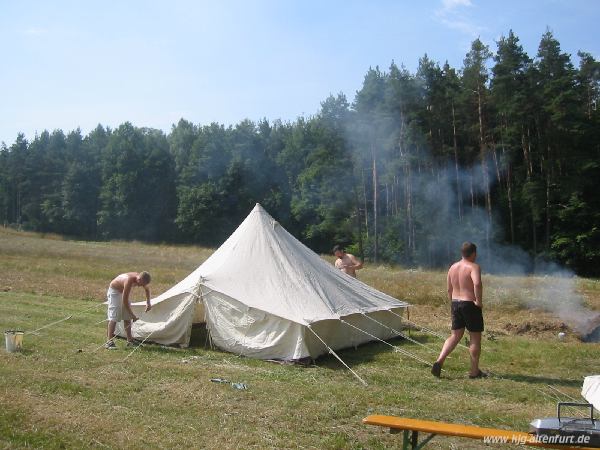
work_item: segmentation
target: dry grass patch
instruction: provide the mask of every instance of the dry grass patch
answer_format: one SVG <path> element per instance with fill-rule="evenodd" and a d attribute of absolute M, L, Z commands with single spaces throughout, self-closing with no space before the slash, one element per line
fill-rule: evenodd
<path fill-rule="evenodd" d="M 0 228 L 0 291 L 24 292 L 78 299 L 92 299 L 104 301 L 107 285 L 113 277 L 122 272 L 148 270 L 153 276 L 151 288 L 154 293 L 160 293 L 182 279 L 204 261 L 212 253 L 211 249 L 188 246 L 154 245 L 132 242 L 91 242 L 53 239 L 43 239 L 33 233 L 19 233 L 9 229 Z"/>

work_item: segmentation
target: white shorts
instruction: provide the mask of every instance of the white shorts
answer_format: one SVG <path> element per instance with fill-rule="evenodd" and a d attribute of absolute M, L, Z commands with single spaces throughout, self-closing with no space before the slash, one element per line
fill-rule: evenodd
<path fill-rule="evenodd" d="M 122 293 L 117 290 L 113 288 L 109 287 L 107 294 L 108 312 L 107 317 L 109 321 L 118 322 L 125 320 L 132 320 L 133 318 L 127 309 L 123 307 Z"/>

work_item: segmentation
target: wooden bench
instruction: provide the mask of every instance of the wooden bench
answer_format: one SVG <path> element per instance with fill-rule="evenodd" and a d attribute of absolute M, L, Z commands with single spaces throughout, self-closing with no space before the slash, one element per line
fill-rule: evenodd
<path fill-rule="evenodd" d="M 434 436 L 439 435 L 469 438 L 479 440 L 488 444 L 505 444 L 526 445 L 547 448 L 554 448 L 566 450 L 595 450 L 591 448 L 554 444 L 539 441 L 533 434 L 518 431 L 506 430 L 448 423 L 380 415 L 372 415 L 363 419 L 364 424 L 380 426 L 389 428 L 391 434 L 403 432 L 403 450 L 417 450 L 423 448 Z M 419 443 L 419 432 L 429 433 L 429 435 Z"/>

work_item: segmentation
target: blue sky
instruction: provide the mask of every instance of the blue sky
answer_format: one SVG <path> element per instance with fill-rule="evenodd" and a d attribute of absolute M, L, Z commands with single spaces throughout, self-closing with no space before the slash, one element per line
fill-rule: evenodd
<path fill-rule="evenodd" d="M 30 139 L 43 130 L 60 128 L 67 131 L 80 127 L 85 134 L 99 123 L 114 127 L 125 121 L 166 131 L 182 117 L 203 125 L 214 121 L 232 125 L 245 118 L 295 120 L 298 116 L 315 114 L 328 94 L 343 91 L 351 102 L 370 65 L 387 69 L 392 60 L 414 72 L 421 56 L 426 53 L 434 60 L 460 68 L 472 40 L 479 37 L 494 50 L 497 38 L 513 29 L 530 56 L 535 56 L 541 36 L 548 26 L 577 65 L 576 51 L 585 50 L 600 59 L 600 41 L 596 31 L 600 13 L 600 1 L 590 0 L 465 0 L 397 1 L 312 0 L 118 1 L 106 0 L 102 2 L 0 0 L 0 142 L 13 143 L 19 131 Z"/>

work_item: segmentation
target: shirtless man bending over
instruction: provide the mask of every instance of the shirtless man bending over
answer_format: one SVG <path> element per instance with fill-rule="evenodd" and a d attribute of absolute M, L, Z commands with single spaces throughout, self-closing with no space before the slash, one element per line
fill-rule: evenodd
<path fill-rule="evenodd" d="M 437 360 L 433 365 L 431 371 L 434 376 L 440 377 L 442 366 L 446 358 L 454 349 L 460 341 L 466 328 L 470 335 L 470 344 L 469 348 L 471 364 L 468 378 L 480 378 L 488 376 L 479 369 L 479 360 L 481 349 L 481 338 L 484 327 L 482 312 L 482 293 L 481 270 L 479 265 L 475 263 L 477 255 L 477 249 L 475 244 L 466 241 L 461 247 L 462 259 L 451 266 L 447 275 L 448 296 L 451 301 L 451 311 L 452 321 L 451 334 L 445 342 Z"/>
<path fill-rule="evenodd" d="M 135 272 L 124 273 L 119 275 L 112 280 L 107 291 L 108 315 L 108 326 L 107 335 L 108 339 L 105 345 L 106 349 L 117 349 L 113 339 L 117 322 L 123 320 L 128 342 L 127 346 L 133 346 L 133 338 L 131 332 L 131 323 L 138 320 L 131 308 L 130 297 L 131 289 L 137 286 L 141 287 L 145 290 L 146 302 L 146 312 L 151 309 L 150 298 L 150 292 L 147 286 L 151 280 L 150 274 L 144 271 L 139 273 Z"/>
<path fill-rule="evenodd" d="M 363 268 L 363 263 L 353 255 L 345 252 L 343 247 L 339 245 L 335 245 L 333 249 L 333 253 L 337 258 L 335 262 L 335 266 L 336 268 L 353 277 L 356 278 L 356 270 Z"/>

